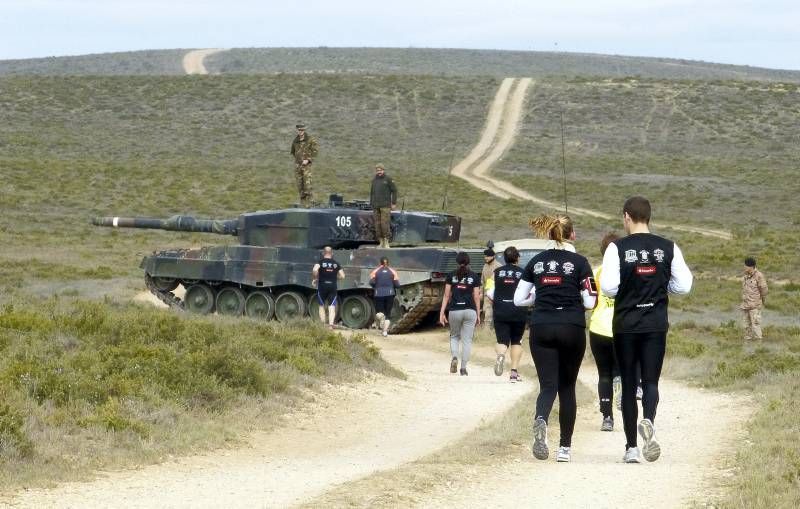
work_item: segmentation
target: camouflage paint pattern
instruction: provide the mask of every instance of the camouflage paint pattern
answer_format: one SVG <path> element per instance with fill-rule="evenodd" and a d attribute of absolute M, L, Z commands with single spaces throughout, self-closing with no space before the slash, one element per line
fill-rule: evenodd
<path fill-rule="evenodd" d="M 209 246 L 196 249 L 176 249 L 159 251 L 145 257 L 140 264 L 149 288 L 168 304 L 184 307 L 171 292 L 179 283 L 188 289 L 199 285 L 212 296 L 227 288 L 234 288 L 246 299 L 255 292 L 262 292 L 277 298 L 291 291 L 309 303 L 316 291 L 312 286 L 312 267 L 322 256 L 321 247 L 334 247 L 333 257 L 344 267 L 346 278 L 338 283 L 344 312 L 348 310 L 348 296 L 357 311 L 359 305 L 371 307 L 370 272 L 380 264 L 380 258 L 386 256 L 399 275 L 401 286 L 398 290 L 391 332 L 407 331 L 440 306 L 446 274 L 455 269 L 457 249 L 437 247 L 401 247 L 386 249 L 371 247 L 376 243 L 373 212 L 364 201 L 330 203 L 327 207 L 289 209 L 243 213 L 235 220 L 201 220 L 186 216 L 174 216 L 168 219 L 103 217 L 92 220 L 95 225 L 134 228 L 148 228 L 236 235 L 240 245 Z M 394 210 L 391 214 L 391 228 L 396 246 L 423 246 L 427 243 L 451 243 L 459 240 L 461 221 L 459 217 L 446 214 Z M 467 250 L 475 260 L 480 260 L 481 249 Z M 349 322 L 365 327 L 370 322 L 354 319 Z"/>

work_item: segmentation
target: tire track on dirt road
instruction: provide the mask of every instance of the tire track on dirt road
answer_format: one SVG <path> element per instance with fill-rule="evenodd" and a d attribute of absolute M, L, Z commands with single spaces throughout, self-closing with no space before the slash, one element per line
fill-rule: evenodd
<path fill-rule="evenodd" d="M 207 75 L 208 71 L 204 65 L 205 58 L 209 56 L 221 52 L 228 50 L 224 48 L 218 48 L 214 49 L 207 49 L 193 50 L 186 53 L 183 58 L 183 67 L 186 74 L 194 74 Z"/>
<path fill-rule="evenodd" d="M 387 360 L 407 373 L 407 381 L 372 375 L 366 382 L 329 388 L 313 402 L 301 403 L 301 409 L 286 417 L 283 428 L 253 436 L 247 448 L 209 452 L 135 470 L 101 473 L 95 481 L 66 483 L 54 489 L 26 490 L 3 500 L 15 508 L 62 507 L 96 508 L 101 507 L 285 507 L 321 494 L 336 484 L 350 481 L 404 464 L 431 453 L 457 440 L 480 425 L 482 421 L 502 414 L 532 389 L 531 384 L 510 384 L 493 376 L 489 366 L 471 365 L 468 378 L 448 373 L 449 357 L 393 336 L 390 340 L 375 339 Z"/>
<path fill-rule="evenodd" d="M 523 115 L 525 100 L 528 90 L 535 84 L 531 78 L 504 78 L 489 109 L 484 129 L 478 142 L 466 158 L 453 166 L 452 174 L 466 181 L 475 187 L 503 199 L 514 198 L 535 203 L 544 207 L 558 210 L 562 209 L 562 204 L 538 197 L 505 181 L 491 176 L 490 170 L 514 144 Z M 731 232 L 684 224 L 661 222 L 655 222 L 651 225 L 657 228 L 668 228 L 728 240 L 733 238 Z M 591 209 L 576 207 L 569 208 L 570 215 L 588 216 L 610 221 L 619 222 L 621 217 Z"/>

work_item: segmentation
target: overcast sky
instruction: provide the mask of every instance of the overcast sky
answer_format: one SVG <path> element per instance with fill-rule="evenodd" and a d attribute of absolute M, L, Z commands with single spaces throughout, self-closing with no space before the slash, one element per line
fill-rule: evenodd
<path fill-rule="evenodd" d="M 406 0 L 402 2 L 347 0 L 0 0 L 0 59 L 8 59 L 149 49 L 319 46 L 342 47 L 431 47 L 561 51 L 683 58 L 715 62 L 800 70 L 800 0 Z"/>

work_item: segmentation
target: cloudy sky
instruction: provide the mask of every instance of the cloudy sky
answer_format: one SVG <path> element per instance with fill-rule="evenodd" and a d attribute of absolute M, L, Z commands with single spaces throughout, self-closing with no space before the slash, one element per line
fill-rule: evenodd
<path fill-rule="evenodd" d="M 671 57 L 766 67 L 800 70 L 800 1 L 794 0 L 409 0 L 401 1 L 313 0 L 0 0 L 0 59 L 7 59 L 165 48 L 330 46 L 335 47 L 440 47 L 585 52 L 643 56 Z"/>

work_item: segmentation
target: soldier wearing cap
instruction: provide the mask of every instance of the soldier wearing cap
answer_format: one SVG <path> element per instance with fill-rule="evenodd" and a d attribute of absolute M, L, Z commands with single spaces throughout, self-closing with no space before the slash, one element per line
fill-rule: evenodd
<path fill-rule="evenodd" d="M 311 165 L 318 152 L 318 145 L 316 139 L 310 135 L 306 133 L 306 125 L 303 123 L 296 124 L 297 134 L 292 143 L 290 153 L 294 157 L 295 165 L 295 174 L 301 206 L 306 207 L 310 206 L 313 200 L 311 170 Z"/>
<path fill-rule="evenodd" d="M 396 208 L 398 190 L 391 177 L 385 174 L 385 169 L 383 164 L 379 163 L 375 165 L 375 176 L 371 184 L 370 199 L 370 204 L 374 213 L 375 235 L 376 240 L 380 242 L 380 247 L 389 248 L 389 242 L 391 235 L 391 211 Z"/>

